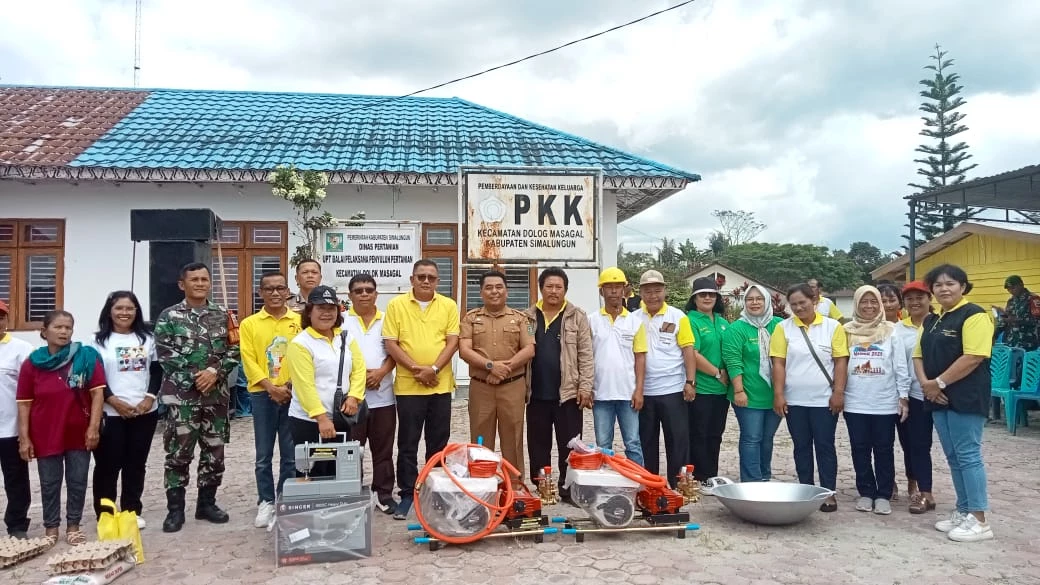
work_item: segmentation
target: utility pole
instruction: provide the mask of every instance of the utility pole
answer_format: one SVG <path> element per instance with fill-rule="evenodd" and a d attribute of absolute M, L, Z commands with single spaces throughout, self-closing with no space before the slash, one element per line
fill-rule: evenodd
<path fill-rule="evenodd" d="M 139 88 L 141 64 L 141 40 L 142 6 L 142 0 L 136 0 L 135 13 L 135 30 L 134 51 L 133 74 L 133 88 Z"/>

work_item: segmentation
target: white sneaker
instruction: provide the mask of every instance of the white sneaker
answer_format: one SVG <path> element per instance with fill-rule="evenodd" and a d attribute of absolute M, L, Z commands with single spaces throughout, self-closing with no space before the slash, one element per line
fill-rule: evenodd
<path fill-rule="evenodd" d="M 951 530 L 947 534 L 949 539 L 958 542 L 975 542 L 995 538 L 988 521 L 987 523 L 980 522 L 973 514 L 967 514 L 961 524 Z"/>
<path fill-rule="evenodd" d="M 275 513 L 275 508 L 273 503 L 264 501 L 259 504 L 257 514 L 253 525 L 257 528 L 267 528 L 271 524 L 274 519 Z"/>
<path fill-rule="evenodd" d="M 873 510 L 875 514 L 884 515 L 888 515 L 892 512 L 889 500 L 879 498 L 874 501 L 874 508 Z"/>
<path fill-rule="evenodd" d="M 960 525 L 964 520 L 966 515 L 955 509 L 949 515 L 948 519 L 938 521 L 935 525 L 935 529 L 941 532 L 948 533 L 952 530 Z"/>
<path fill-rule="evenodd" d="M 873 509 L 873 500 L 868 497 L 860 497 L 857 501 L 855 508 L 856 510 L 864 512 L 871 512 Z"/>
<path fill-rule="evenodd" d="M 146 521 L 141 516 L 137 516 L 137 525 L 139 529 L 140 530 L 144 530 L 146 527 Z"/>

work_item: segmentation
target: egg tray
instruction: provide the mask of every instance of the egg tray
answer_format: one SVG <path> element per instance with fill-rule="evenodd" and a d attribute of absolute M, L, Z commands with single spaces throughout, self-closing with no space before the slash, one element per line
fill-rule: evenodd
<path fill-rule="evenodd" d="M 82 573 L 103 570 L 108 568 L 121 560 L 133 558 L 134 546 L 131 540 L 115 540 L 111 541 L 90 542 L 53 556 L 48 559 L 47 564 L 52 574 Z"/>
<path fill-rule="evenodd" d="M 41 554 L 53 546 L 47 538 L 19 539 L 12 537 L 4 537 L 0 539 L 0 569 L 9 567 L 18 564 Z"/>

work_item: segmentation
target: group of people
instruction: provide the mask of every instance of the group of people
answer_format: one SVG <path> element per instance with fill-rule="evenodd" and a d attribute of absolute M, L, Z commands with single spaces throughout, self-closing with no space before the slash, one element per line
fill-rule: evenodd
<path fill-rule="evenodd" d="M 626 457 L 659 474 L 662 430 L 667 480 L 674 486 L 684 465 L 691 464 L 704 492 L 710 494 L 731 404 L 740 428 L 738 456 L 741 482 L 772 479 L 773 435 L 786 418 L 799 482 L 814 484 L 814 457 L 821 486 L 836 488 L 835 428 L 842 412 L 848 428 L 860 510 L 888 514 L 895 494 L 894 437 L 903 443 L 912 514 L 933 510 L 930 451 L 933 424 L 949 462 L 958 502 L 952 515 L 935 526 L 957 541 L 991 539 L 980 445 L 989 393 L 988 361 L 994 326 L 982 309 L 962 298 L 972 288 L 961 268 L 945 265 L 903 288 L 862 286 L 856 293 L 854 317 L 843 325 L 810 285 L 793 286 L 786 295 L 793 317 L 775 317 L 769 291 L 753 285 L 743 295 L 740 319 L 727 322 L 716 281 L 697 278 L 687 312 L 667 304 L 664 276 L 652 269 L 639 276 L 638 308 L 632 309 L 629 280 L 619 268 L 606 268 L 598 277 L 602 308 L 591 315 L 567 300 L 569 277 L 562 268 L 547 267 L 538 276 L 539 301 L 524 310 L 507 307 L 507 276 L 493 269 L 480 276 L 481 306 L 461 316 L 454 300 L 438 293 L 438 264 L 426 259 L 414 263 L 410 290 L 392 299 L 384 312 L 377 308 L 378 286 L 371 274 L 356 274 L 348 284 L 349 309 L 332 288 L 320 285 L 320 264 L 310 259 L 296 266 L 297 295 L 282 272 L 266 272 L 260 279 L 261 310 L 241 321 L 238 344 L 231 343 L 228 314 L 209 300 L 212 282 L 205 264 L 187 264 L 179 275 L 185 300 L 161 312 L 150 333 L 133 292 L 109 294 L 91 344 L 72 342 L 73 316 L 58 310 L 46 316 L 41 334 L 47 344 L 36 350 L 6 333 L 7 305 L 0 304 L 0 456 L 9 500 L 5 518 L 10 534 L 25 535 L 29 498 L 27 460 L 38 459 L 46 535 L 57 542 L 63 475 L 68 488 L 66 538 L 71 545 L 85 542 L 80 526 L 90 455 L 93 450 L 95 512 L 102 498 L 115 499 L 118 479 L 122 478 L 121 508 L 140 513 L 145 466 L 157 420 L 157 400 L 166 406 L 164 485 L 168 507 L 162 530 L 176 533 L 183 525 L 190 463 L 199 447 L 197 518 L 223 524 L 229 517 L 216 503 L 228 430 L 229 375 L 241 364 L 253 413 L 258 527 L 270 526 L 283 483 L 295 474 L 294 445 L 346 433 L 369 446 L 373 461 L 372 487 L 379 510 L 404 520 L 414 501 L 420 437 L 425 437 L 426 458 L 445 448 L 450 436 L 455 352 L 470 367 L 469 422 L 471 441 L 482 440 L 536 483 L 550 464 L 553 439 L 559 452 L 556 471 L 562 500 L 571 501 L 565 485 L 569 441 L 582 433 L 583 411 L 591 408 L 598 447 L 611 450 L 618 425 Z M 275 444 L 281 456 L 277 483 L 272 468 Z M 833 496 L 820 505 L 825 512 L 838 509 Z M 528 464 L 524 466 L 525 419 Z M 931 312 L 933 295 L 942 310 Z"/>

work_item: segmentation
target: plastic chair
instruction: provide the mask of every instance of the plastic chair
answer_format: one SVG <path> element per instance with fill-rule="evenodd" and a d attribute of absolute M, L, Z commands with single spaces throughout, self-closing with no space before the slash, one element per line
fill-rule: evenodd
<path fill-rule="evenodd" d="M 1020 390 L 1014 391 L 1005 399 L 1006 409 L 1005 415 L 1008 421 L 1009 429 L 1013 435 L 1017 433 L 1017 425 L 1019 417 L 1019 402 L 1026 400 L 1040 400 L 1040 349 L 1025 353 L 1021 378 Z M 1025 410 L 1021 410 L 1023 426 L 1028 426 L 1028 414 Z"/>
<path fill-rule="evenodd" d="M 1008 397 L 1013 392 L 1010 381 L 1013 364 L 1012 363 L 1012 348 L 1004 344 L 995 344 L 992 349 L 990 360 L 991 380 L 991 396 L 995 399 L 1004 400 L 1005 411 L 1007 411 L 1009 402 Z M 1010 422 L 1007 429 L 1011 432 L 1012 428 Z"/>

